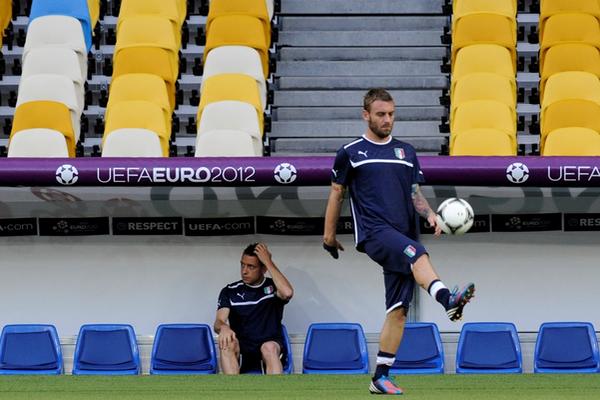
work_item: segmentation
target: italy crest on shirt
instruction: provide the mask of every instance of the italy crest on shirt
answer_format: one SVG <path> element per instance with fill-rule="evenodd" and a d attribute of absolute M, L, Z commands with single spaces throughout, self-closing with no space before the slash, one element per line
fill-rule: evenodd
<path fill-rule="evenodd" d="M 268 295 L 268 294 L 272 294 L 274 291 L 274 290 L 273 286 L 268 286 L 264 288 L 264 293 Z"/>
<path fill-rule="evenodd" d="M 404 159 L 405 157 L 405 153 L 403 149 L 401 148 L 394 148 L 394 152 L 396 157 L 399 159 Z"/>

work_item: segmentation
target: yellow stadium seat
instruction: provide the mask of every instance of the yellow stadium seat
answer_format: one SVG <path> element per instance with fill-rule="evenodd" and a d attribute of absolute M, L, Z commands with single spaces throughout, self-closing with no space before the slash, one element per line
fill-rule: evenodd
<path fill-rule="evenodd" d="M 259 19 L 250 16 L 230 15 L 216 18 L 212 21 L 210 34 L 207 37 L 204 53 L 203 63 L 207 56 L 212 49 L 221 46 L 234 45 L 247 46 L 256 49 L 261 57 L 262 67 L 266 79 L 269 74 L 269 54 L 268 50 L 269 46 L 265 39 L 264 29 Z"/>
<path fill-rule="evenodd" d="M 7 27 L 10 22 L 12 18 L 12 0 L 0 0 L 0 33 Z"/>
<path fill-rule="evenodd" d="M 106 120 L 103 141 L 104 142 L 109 134 L 113 131 L 123 128 L 136 128 L 149 130 L 156 133 L 159 137 L 163 152 L 163 154 L 166 158 L 169 154 L 169 143 L 171 135 L 170 126 L 166 125 L 161 108 L 153 102 L 145 101 L 126 101 L 117 103 L 117 105 L 107 109 L 105 119 Z"/>
<path fill-rule="evenodd" d="M 185 17 L 185 13 L 182 18 L 178 5 L 175 2 L 162 0 L 124 0 L 121 4 L 118 21 L 117 22 L 117 36 L 118 36 L 120 28 L 123 22 L 129 18 L 147 15 L 164 17 L 169 20 L 172 26 L 174 36 L 178 49 L 181 45 L 181 27 Z"/>
<path fill-rule="evenodd" d="M 592 101 L 600 104 L 600 81 L 598 77 L 592 73 L 581 71 L 568 71 L 554 74 L 547 80 L 545 92 L 541 102 L 541 113 L 543 114 L 546 107 L 558 101 L 564 100 L 583 99 Z"/>
<path fill-rule="evenodd" d="M 546 137 L 551 131 L 562 128 L 569 127 L 578 127 L 589 128 L 600 132 L 600 106 L 597 102 L 583 99 L 568 99 L 555 102 L 545 107 L 544 112 L 541 116 L 541 150 L 543 150 Z"/>
<path fill-rule="evenodd" d="M 178 48 L 176 44 L 171 25 L 168 19 L 155 16 L 139 16 L 128 18 L 122 23 L 115 48 L 114 56 L 113 79 L 123 74 L 136 73 L 145 73 L 158 75 L 166 82 L 171 106 L 175 107 L 175 85 L 179 71 Z"/>
<path fill-rule="evenodd" d="M 516 149 L 516 124 L 513 111 L 509 106 L 500 102 L 492 100 L 475 100 L 460 104 L 456 109 L 453 120 L 450 121 L 451 126 L 450 149 L 452 151 L 454 139 L 463 132 L 474 129 L 491 128 L 502 131 L 513 138 L 513 144 Z"/>
<path fill-rule="evenodd" d="M 203 85 L 197 117 L 197 121 L 201 120 L 202 114 L 204 109 L 207 105 L 215 102 L 231 100 L 244 102 L 252 105 L 256 110 L 259 120 L 259 124 L 262 134 L 264 123 L 263 111 L 261 103 L 258 86 L 255 80 L 251 76 L 240 74 L 220 74 L 208 78 Z"/>
<path fill-rule="evenodd" d="M 167 126 L 171 126 L 171 117 L 173 110 L 170 103 L 166 86 L 164 80 L 155 75 L 147 74 L 125 74 L 118 77 L 111 83 L 107 109 L 117 105 L 121 102 L 128 101 L 142 100 L 154 103 L 161 108 Z"/>
<path fill-rule="evenodd" d="M 90 21 L 92 32 L 93 34 L 94 32 L 94 28 L 98 21 L 100 12 L 100 0 L 87 0 L 88 7 L 90 15 Z"/>
<path fill-rule="evenodd" d="M 467 130 L 459 134 L 455 137 L 453 146 L 450 153 L 451 156 L 513 156 L 517 154 L 514 138 L 503 131 L 491 128 L 480 128 Z"/>
<path fill-rule="evenodd" d="M 466 6 L 467 7 L 472 7 L 471 4 L 473 3 L 477 4 L 482 2 L 482 0 L 453 0 L 452 2 L 453 10 L 453 14 L 456 13 L 456 10 Z M 517 0 L 510 0 L 512 8 L 514 9 L 514 12 L 516 15 L 517 11 Z"/>
<path fill-rule="evenodd" d="M 539 31 L 540 43 L 543 36 L 546 23 L 549 18 L 554 15 L 570 13 L 581 14 L 587 14 L 592 15 L 597 18 L 600 18 L 600 4 L 598 4 L 598 0 L 542 0 L 540 6 Z"/>
<path fill-rule="evenodd" d="M 13 135 L 20 131 L 37 128 L 43 128 L 55 130 L 61 132 L 65 137 L 68 147 L 69 156 L 74 158 L 75 152 L 76 140 L 69 108 L 62 103 L 51 101 L 30 101 L 22 104 L 17 107 L 15 111 L 10 139 Z"/>
<path fill-rule="evenodd" d="M 557 14 L 548 18 L 545 25 L 544 34 L 540 42 L 540 68 L 544 68 L 546 52 L 552 47 L 561 44 L 571 44 L 575 43 L 584 44 L 588 44 L 600 48 L 600 25 L 598 21 L 594 16 L 587 14 Z"/>
<path fill-rule="evenodd" d="M 512 83 L 516 93 L 516 69 L 512 63 L 510 52 L 505 48 L 497 45 L 482 44 L 478 45 L 473 45 L 462 48 L 457 54 L 453 67 L 451 77 L 451 92 L 454 91 L 454 87 L 457 81 L 469 74 L 482 72 L 487 73 L 494 73 L 508 78 Z"/>
<path fill-rule="evenodd" d="M 563 44 L 554 46 L 548 49 L 546 53 L 544 65 L 541 70 L 540 89 L 540 98 L 543 98 L 544 91 L 547 79 L 554 74 L 562 72 L 573 71 L 583 71 L 588 72 L 600 77 L 600 50 L 593 46 L 586 44 Z"/>
<path fill-rule="evenodd" d="M 600 134 L 596 131 L 591 129 L 578 127 L 569 127 L 554 130 L 548 134 L 542 154 L 544 156 L 600 156 Z"/>
<path fill-rule="evenodd" d="M 516 94 L 513 82 L 507 77 L 492 73 L 473 73 L 465 76 L 458 80 L 451 95 L 451 110 L 450 119 L 452 120 L 457 107 L 462 103 L 474 100 L 495 100 L 507 105 L 513 110 L 516 121 Z"/>
<path fill-rule="evenodd" d="M 218 17 L 236 15 L 249 16 L 254 17 L 260 20 L 262 24 L 266 42 L 269 45 L 271 41 L 271 31 L 270 18 L 268 14 L 267 6 L 265 0 L 211 0 L 206 23 L 206 36 L 210 36 L 211 26 L 212 22 Z"/>

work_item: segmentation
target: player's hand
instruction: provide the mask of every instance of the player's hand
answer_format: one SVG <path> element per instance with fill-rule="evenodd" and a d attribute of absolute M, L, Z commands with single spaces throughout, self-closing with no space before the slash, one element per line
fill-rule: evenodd
<path fill-rule="evenodd" d="M 330 240 L 324 239 L 323 243 L 323 247 L 334 259 L 338 259 L 339 257 L 339 252 L 338 250 L 344 251 L 344 249 L 340 242 L 335 239 Z"/>
<path fill-rule="evenodd" d="M 228 326 L 227 325 L 223 325 L 218 336 L 218 341 L 219 347 L 222 351 L 226 349 L 234 343 L 236 339 L 236 335 L 234 331 Z"/>
<path fill-rule="evenodd" d="M 427 220 L 428 222 L 431 227 L 434 228 L 434 235 L 436 236 L 440 236 L 442 232 L 441 228 L 437 222 L 437 214 L 433 212 L 432 212 L 428 215 Z"/>
<path fill-rule="evenodd" d="M 270 252 L 267 247 L 267 245 L 263 243 L 260 243 L 256 245 L 255 250 L 254 252 L 261 263 L 266 266 L 272 263 L 272 256 Z"/>

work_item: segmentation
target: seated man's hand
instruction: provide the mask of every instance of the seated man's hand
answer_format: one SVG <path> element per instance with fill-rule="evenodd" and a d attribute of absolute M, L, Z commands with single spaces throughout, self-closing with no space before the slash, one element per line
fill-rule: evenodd
<path fill-rule="evenodd" d="M 230 346 L 237 340 L 235 332 L 228 326 L 227 325 L 223 325 L 218 336 L 218 340 L 219 348 L 222 350 L 226 349 Z"/>

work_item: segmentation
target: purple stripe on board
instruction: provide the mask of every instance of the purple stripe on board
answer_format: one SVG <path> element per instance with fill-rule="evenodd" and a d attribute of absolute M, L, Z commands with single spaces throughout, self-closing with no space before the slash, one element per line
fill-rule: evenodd
<path fill-rule="evenodd" d="M 222 186 L 320 186 L 329 185 L 333 157 L 327 156 L 312 157 L 181 158 L 92 158 L 70 159 L 22 159 L 16 158 L 0 160 L 0 186 Z M 428 185 L 478 186 L 589 187 L 600 186 L 600 157 L 464 157 L 420 156 L 420 163 Z"/>

